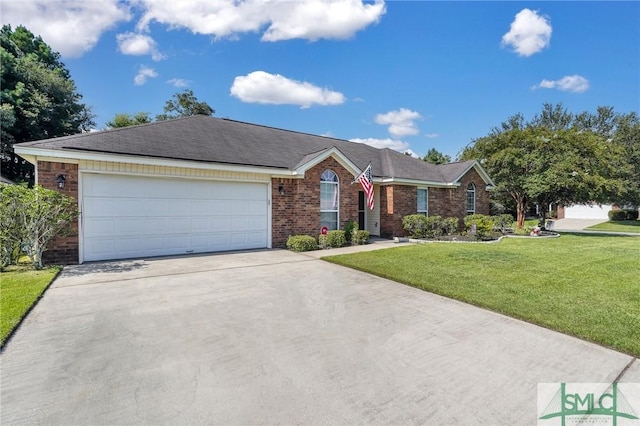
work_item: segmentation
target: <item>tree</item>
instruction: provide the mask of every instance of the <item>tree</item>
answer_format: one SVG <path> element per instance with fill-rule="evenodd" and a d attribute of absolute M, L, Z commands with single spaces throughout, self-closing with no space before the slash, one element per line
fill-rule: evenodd
<path fill-rule="evenodd" d="M 431 148 L 423 158 L 423 162 L 424 161 L 437 165 L 449 163 L 451 161 L 451 157 L 442 153 L 438 151 L 435 148 Z"/>
<path fill-rule="evenodd" d="M 152 118 L 150 117 L 149 113 L 145 112 L 139 112 L 134 114 L 120 113 L 116 114 L 114 118 L 110 121 L 106 123 L 106 128 L 119 128 L 132 126 L 136 125 L 145 124 L 152 122 Z"/>
<path fill-rule="evenodd" d="M 38 185 L 30 189 L 25 185 L 5 185 L 0 190 L 0 217 L 2 221 L 0 227 L 0 234 L 2 238 L 2 267 L 15 259 L 17 253 L 23 252 L 29 256 L 33 266 L 37 269 L 43 268 L 42 255 L 51 239 L 67 230 L 69 223 L 77 217 L 78 213 L 75 202 L 72 198 L 53 190 L 46 189 Z"/>
<path fill-rule="evenodd" d="M 617 116 L 616 123 L 616 130 L 612 139 L 612 144 L 621 147 L 624 151 L 624 155 L 629 165 L 626 176 L 625 190 L 623 195 L 614 200 L 621 206 L 640 206 L 640 118 L 636 112 Z"/>
<path fill-rule="evenodd" d="M 192 90 L 185 89 L 183 92 L 174 94 L 172 98 L 166 102 L 164 109 L 164 113 L 156 116 L 156 121 L 161 121 L 176 118 L 195 115 L 203 115 L 210 116 L 214 114 L 216 111 L 205 102 L 199 102 L 195 96 Z"/>
<path fill-rule="evenodd" d="M 570 115 L 560 106 L 552 107 L 545 105 L 543 114 L 526 124 L 519 115 L 512 117 L 485 137 L 477 139 L 462 152 L 461 159 L 479 159 L 496 184 L 495 197 L 504 200 L 510 197 L 515 202 L 518 227 L 523 227 L 525 214 L 532 203 L 543 205 L 558 203 L 567 205 L 592 201 L 604 203 L 622 196 L 625 192 L 626 177 L 630 167 L 624 156 L 624 151 L 621 146 L 612 143 L 602 135 L 577 125 L 575 121 L 566 121 Z"/>
<path fill-rule="evenodd" d="M 26 181 L 33 182 L 34 174 L 32 165 L 14 154 L 13 145 L 17 143 L 74 134 L 89 130 L 94 124 L 90 108 L 80 102 L 82 97 L 77 91 L 69 72 L 60 60 L 60 54 L 53 51 L 40 37 L 36 37 L 23 26 L 18 26 L 14 32 L 9 25 L 4 25 L 0 31 L 0 53 L 1 75 L 0 115 L 2 132 L 0 157 L 2 164 L 2 174 L 15 181 Z"/>

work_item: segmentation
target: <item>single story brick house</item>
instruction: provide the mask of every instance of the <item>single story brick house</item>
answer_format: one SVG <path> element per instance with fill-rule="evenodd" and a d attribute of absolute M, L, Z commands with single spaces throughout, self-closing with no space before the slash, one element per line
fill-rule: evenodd
<path fill-rule="evenodd" d="M 53 241 L 45 254 L 48 261 L 65 263 L 260 248 L 283 247 L 289 235 L 304 234 L 318 236 L 322 226 L 341 230 L 347 221 L 354 220 L 374 236 L 390 237 L 403 235 L 401 220 L 405 215 L 417 213 L 462 217 L 471 213 L 489 214 L 488 191 L 494 184 L 478 162 L 469 161 L 436 166 L 389 149 L 378 149 L 364 144 L 207 116 L 192 116 L 142 125 L 17 144 L 14 151 L 36 166 L 36 183 L 61 191 L 77 200 L 80 214 L 71 234 Z M 352 182 L 371 162 L 375 201 L 373 211 L 367 208 L 361 184 Z"/>

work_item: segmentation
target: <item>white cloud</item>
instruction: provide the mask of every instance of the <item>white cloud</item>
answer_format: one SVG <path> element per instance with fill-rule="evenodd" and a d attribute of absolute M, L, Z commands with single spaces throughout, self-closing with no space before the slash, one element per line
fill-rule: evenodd
<path fill-rule="evenodd" d="M 120 21 L 127 21 L 131 18 L 128 7 L 122 2 L 118 0 L 89 1 L 85 0 L 2 0 L 2 12 L 0 20 L 2 24 L 11 24 L 14 28 L 19 25 L 23 25 L 37 36 L 41 36 L 45 42 L 64 57 L 78 57 L 94 47 L 103 33 L 111 28 Z"/>
<path fill-rule="evenodd" d="M 502 46 L 510 46 L 521 56 L 527 57 L 539 52 L 548 46 L 550 42 L 552 32 L 552 28 L 547 17 L 538 15 L 538 11 L 534 11 L 525 8 L 515 15 L 515 19 L 511 24 L 510 31 L 502 36 Z"/>
<path fill-rule="evenodd" d="M 275 41 L 302 38 L 314 41 L 320 39 L 346 39 L 352 36 L 358 31 L 373 23 L 377 23 L 385 11 L 384 2 L 378 1 L 373 4 L 364 4 L 359 0 L 306 0 L 294 2 L 273 2 L 274 6 L 271 18 L 271 23 L 263 35 L 262 40 L 269 41 Z"/>
<path fill-rule="evenodd" d="M 158 61 L 167 58 L 160 53 L 157 47 L 157 44 L 154 39 L 147 35 L 138 33 L 126 32 L 127 33 L 118 34 L 116 37 L 118 44 L 118 48 L 120 52 L 126 55 L 150 55 L 154 61 Z"/>
<path fill-rule="evenodd" d="M 409 144 L 405 142 L 388 138 L 384 139 L 368 138 L 354 138 L 349 141 L 353 142 L 366 144 L 379 149 L 388 148 L 400 152 L 404 152 L 408 150 Z"/>
<path fill-rule="evenodd" d="M 137 75 L 135 76 L 134 81 L 135 85 L 144 85 L 149 78 L 154 78 L 158 76 L 158 74 L 154 69 L 147 67 L 143 65 L 139 69 Z"/>
<path fill-rule="evenodd" d="M 430 134 L 425 134 L 425 137 L 429 139 L 434 139 L 439 137 L 439 134 L 437 133 L 428 133 Z"/>
<path fill-rule="evenodd" d="M 262 71 L 254 71 L 245 76 L 236 76 L 230 91 L 231 95 L 236 97 L 244 102 L 250 103 L 273 104 L 285 104 L 298 105 L 303 108 L 307 108 L 315 104 L 320 105 L 336 105 L 344 103 L 345 98 L 342 93 L 319 87 L 307 82 L 303 82 L 290 79 L 278 74 L 272 74 Z"/>
<path fill-rule="evenodd" d="M 142 6 L 144 13 L 138 24 L 138 29 L 147 30 L 152 21 L 167 25 L 171 28 L 185 28 L 195 33 L 212 35 L 218 38 L 231 37 L 240 33 L 264 31 L 262 37 L 263 41 L 275 41 L 299 38 L 308 40 L 349 38 L 370 24 L 377 23 L 386 10 L 384 2 L 379 0 L 372 4 L 356 0 L 300 0 L 296 1 L 276 0 L 220 0 L 216 1 L 204 0 L 139 0 L 138 4 Z"/>
<path fill-rule="evenodd" d="M 402 107 L 401 109 L 385 113 L 376 115 L 375 122 L 382 125 L 389 125 L 388 130 L 392 136 L 399 137 L 417 134 L 419 131 L 414 121 L 422 118 L 419 113 Z"/>
<path fill-rule="evenodd" d="M 175 87 L 182 88 L 188 87 L 190 81 L 188 80 L 177 78 L 174 78 L 167 80 L 167 83 L 171 84 Z"/>
<path fill-rule="evenodd" d="M 557 89 L 561 91 L 577 93 L 582 93 L 589 89 L 589 81 L 585 78 L 579 75 L 572 75 L 570 76 L 564 76 L 563 78 L 556 80 L 548 80 L 544 79 L 538 84 L 532 87 L 532 91 L 539 88 L 553 89 Z"/>

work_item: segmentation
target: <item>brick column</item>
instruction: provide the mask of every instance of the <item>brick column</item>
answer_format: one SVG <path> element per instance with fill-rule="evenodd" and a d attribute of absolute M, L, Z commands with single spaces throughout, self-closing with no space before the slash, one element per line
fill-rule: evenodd
<path fill-rule="evenodd" d="M 74 199 L 77 206 L 78 200 L 78 165 L 74 164 L 42 161 L 38 161 L 37 166 L 37 184 L 45 188 L 60 192 Z M 54 237 L 48 244 L 48 248 L 43 254 L 43 260 L 45 263 L 66 264 L 77 264 L 79 261 L 79 245 L 78 220 L 76 219 L 69 225 L 70 229 L 67 235 Z M 61 190 L 57 185 L 57 177 L 62 174 L 65 179 L 65 186 Z"/>

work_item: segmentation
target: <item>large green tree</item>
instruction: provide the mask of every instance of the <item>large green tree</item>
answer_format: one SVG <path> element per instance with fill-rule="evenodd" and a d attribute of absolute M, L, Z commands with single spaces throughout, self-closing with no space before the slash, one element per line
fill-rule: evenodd
<path fill-rule="evenodd" d="M 525 122 L 521 114 L 511 117 L 499 127 L 494 128 L 488 136 L 476 140 L 461 153 L 461 159 L 479 159 L 496 184 L 494 195 L 498 200 L 505 201 L 509 198 L 515 202 L 518 226 L 522 227 L 526 213 L 532 204 L 547 205 L 551 203 L 572 204 L 594 201 L 603 203 L 619 199 L 625 194 L 630 170 L 623 145 L 612 143 L 612 139 L 593 130 L 594 125 L 586 126 L 587 120 L 578 121 L 560 105 L 554 106 L 546 104 L 542 113 L 529 122 Z"/>
<path fill-rule="evenodd" d="M 41 38 L 36 36 L 23 26 L 18 26 L 14 32 L 9 25 L 4 25 L 0 31 L 1 103 L 1 147 L 2 175 L 17 181 L 33 181 L 33 166 L 13 153 L 13 144 L 23 142 L 69 135 L 89 130 L 94 124 L 90 108 L 81 102 L 82 97 L 78 92 L 68 70 L 60 60 L 60 54 L 52 50 Z"/>

